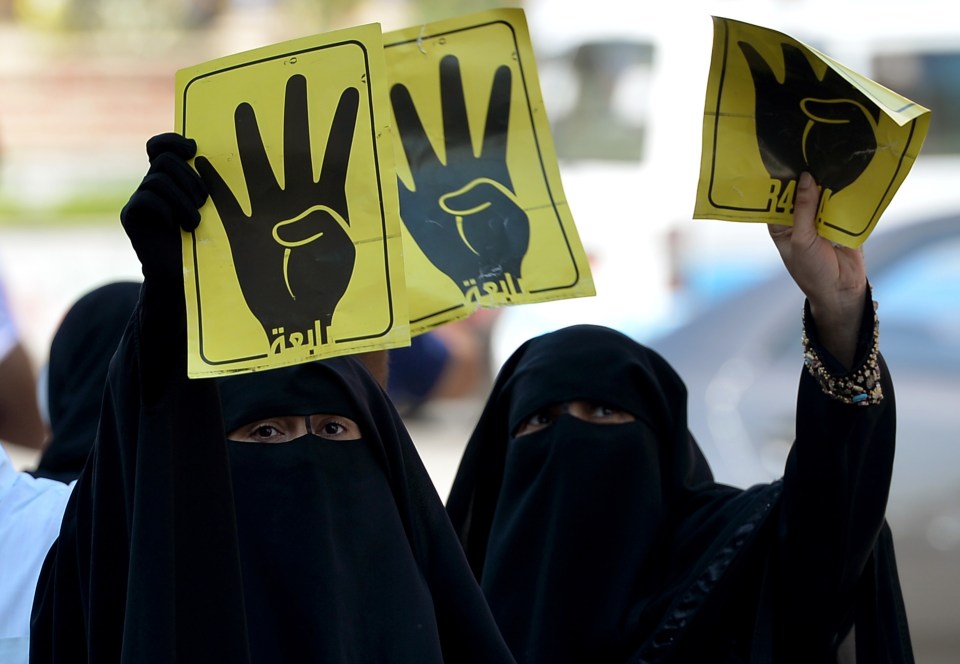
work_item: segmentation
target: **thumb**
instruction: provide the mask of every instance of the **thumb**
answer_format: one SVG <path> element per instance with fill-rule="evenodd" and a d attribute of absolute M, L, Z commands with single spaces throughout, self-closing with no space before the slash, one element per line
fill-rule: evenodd
<path fill-rule="evenodd" d="M 347 221 L 329 207 L 322 205 L 315 205 L 293 218 L 275 224 L 273 231 L 274 240 L 279 244 L 287 248 L 292 248 L 306 245 L 322 237 L 326 231 L 332 230 L 335 226 L 331 224 L 331 220 L 342 227 L 348 227 Z"/>
<path fill-rule="evenodd" d="M 792 238 L 793 242 L 805 247 L 815 243 L 818 235 L 816 225 L 816 219 L 820 197 L 820 192 L 811 174 L 807 172 L 802 172 L 799 177 L 795 201 Z"/>
<path fill-rule="evenodd" d="M 465 216 L 477 213 L 493 205 L 500 205 L 505 198 L 517 206 L 516 198 L 512 191 L 503 184 L 489 178 L 477 178 L 458 190 L 451 192 L 440 197 L 440 207 L 449 214 Z"/>

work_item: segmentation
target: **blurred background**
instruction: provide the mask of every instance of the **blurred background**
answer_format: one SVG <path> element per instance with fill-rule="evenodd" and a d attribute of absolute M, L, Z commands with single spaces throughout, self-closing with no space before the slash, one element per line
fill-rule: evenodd
<path fill-rule="evenodd" d="M 471 328 L 474 377 L 458 397 L 433 399 L 408 413 L 408 424 L 443 497 L 490 380 L 509 353 L 530 336 L 573 323 L 591 322 L 613 326 L 662 351 L 689 383 L 691 427 L 721 480 L 743 486 L 779 475 L 792 432 L 795 385 L 800 368 L 799 315 L 802 300 L 791 282 L 783 283 L 779 260 L 763 226 L 691 219 L 699 164 L 703 102 L 712 41 L 711 13 L 783 31 L 934 111 L 923 153 L 866 244 L 868 266 L 880 306 L 882 347 L 895 375 L 899 408 L 899 454 L 889 510 L 919 663 L 960 662 L 960 618 L 953 609 L 960 594 L 960 205 L 960 27 L 935 0 L 830 0 L 691 0 L 681 3 L 551 0 L 503 3 L 476 0 L 0 0 L 0 274 L 24 344 L 36 369 L 44 364 L 54 330 L 72 301 L 95 286 L 117 279 L 139 278 L 139 267 L 117 220 L 119 211 L 146 171 L 144 144 L 149 136 L 173 129 L 174 71 L 209 59 L 289 39 L 375 21 L 386 31 L 488 8 L 522 6 L 526 9 L 567 198 L 590 258 L 598 293 L 597 297 L 508 308 L 493 316 L 480 312 Z M 19 467 L 33 467 L 36 451 L 9 446 Z"/>

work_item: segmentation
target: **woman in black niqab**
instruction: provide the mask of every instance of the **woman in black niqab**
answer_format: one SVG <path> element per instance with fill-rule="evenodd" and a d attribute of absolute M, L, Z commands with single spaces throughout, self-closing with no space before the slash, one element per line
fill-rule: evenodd
<path fill-rule="evenodd" d="M 708 465 L 686 429 L 685 388 L 677 375 L 660 356 L 607 327 L 580 325 L 528 341 L 504 365 L 466 450 L 448 502 L 448 510 L 505 637 L 520 662 L 626 662 L 640 632 L 653 631 L 673 588 L 684 580 L 674 540 L 701 504 L 731 499 L 739 492 L 713 483 Z M 527 419 L 543 417 L 549 406 L 578 401 L 631 415 L 632 421 L 610 424 L 590 423 L 567 412 L 528 435 L 514 435 Z M 733 510 L 750 510 L 745 500 Z"/>
<path fill-rule="evenodd" d="M 850 362 L 836 361 L 823 345 L 808 304 L 805 317 L 810 347 L 840 377 L 873 359 L 878 367 L 883 399 L 869 405 L 848 404 L 827 395 L 809 370 L 802 371 L 798 394 L 796 439 L 781 480 L 743 490 L 717 483 L 687 427 L 686 388 L 661 355 L 608 328 L 580 324 L 527 341 L 505 362 L 467 445 L 446 506 L 495 617 L 517 661 L 523 664 L 603 663 L 835 663 L 843 647 L 857 651 L 855 661 L 888 664 L 913 661 L 890 535 L 884 516 L 894 453 L 895 419 L 893 387 L 881 356 L 872 356 L 875 320 L 868 287 L 854 315 Z"/>
<path fill-rule="evenodd" d="M 168 133 L 148 142 L 151 170 L 120 217 L 143 266 L 144 282 L 139 302 L 110 367 L 97 441 L 68 504 L 59 538 L 48 555 L 38 585 L 32 618 L 31 662 L 293 662 L 496 663 L 513 661 L 474 580 L 441 502 L 394 408 L 377 382 L 358 359 L 344 358 L 216 380 L 187 380 L 185 311 L 178 225 L 191 231 L 207 191 L 186 161 L 196 150 L 192 141 Z M 337 441 L 314 429 L 281 443 L 234 442 L 227 435 L 268 417 L 332 415 L 355 422 L 359 436 Z"/>
<path fill-rule="evenodd" d="M 83 295 L 68 310 L 53 336 L 45 373 L 46 411 L 51 433 L 33 475 L 69 483 L 79 476 L 96 435 L 108 366 L 138 299 L 140 288 L 139 282 L 123 281 L 102 285 Z"/>
<path fill-rule="evenodd" d="M 359 361 L 348 357 L 219 379 L 226 432 L 282 414 L 304 416 L 332 414 L 358 424 L 360 438 L 345 440 L 325 437 L 315 431 L 283 443 L 227 442 L 237 521 L 238 539 L 252 658 L 256 661 L 296 661 L 299 653 L 310 653 L 313 661 L 412 662 L 480 661 L 497 655 L 467 652 L 468 631 L 493 625 L 424 469 L 392 405 Z"/>

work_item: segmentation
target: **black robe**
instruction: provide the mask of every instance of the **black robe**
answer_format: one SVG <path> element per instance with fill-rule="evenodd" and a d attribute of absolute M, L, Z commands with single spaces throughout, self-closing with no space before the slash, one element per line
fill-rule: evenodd
<path fill-rule="evenodd" d="M 686 424 L 686 387 L 667 362 L 656 353 L 607 328 L 583 324 L 528 341 L 504 364 L 462 460 L 446 506 L 474 571 L 517 661 L 526 664 L 577 662 L 677 662 L 697 664 L 749 662 L 835 662 L 837 647 L 853 626 L 859 663 L 913 662 L 890 536 L 884 517 L 894 452 L 895 416 L 893 387 L 883 365 L 883 402 L 866 407 L 846 405 L 824 395 L 815 380 L 803 370 L 798 394 L 796 438 L 781 481 L 742 490 L 716 483 Z M 579 399 L 604 404 L 632 413 L 637 421 L 611 426 L 591 425 L 564 414 L 543 430 L 520 438 L 512 435 L 523 420 L 549 404 Z M 864 358 L 873 330 L 872 307 L 865 307 L 858 354 Z"/>
<path fill-rule="evenodd" d="M 96 435 L 108 366 L 138 300 L 140 283 L 131 281 L 110 283 L 94 289 L 77 300 L 65 315 L 52 339 L 47 365 L 46 396 L 51 435 L 32 475 L 67 482 L 77 479 L 83 467 Z"/>
<path fill-rule="evenodd" d="M 138 306 L 110 367 L 97 442 L 67 507 L 60 535 L 44 563 L 32 616 L 31 662 L 349 662 L 512 662 L 434 488 L 400 420 L 385 394 L 359 362 L 349 358 L 215 381 L 186 379 L 183 291 L 146 280 Z M 321 412 L 346 407 L 363 431 L 363 440 L 335 445 L 311 435 L 277 446 L 229 442 L 224 438 L 232 419 Z M 319 381 L 339 396 L 338 406 L 311 392 Z"/>

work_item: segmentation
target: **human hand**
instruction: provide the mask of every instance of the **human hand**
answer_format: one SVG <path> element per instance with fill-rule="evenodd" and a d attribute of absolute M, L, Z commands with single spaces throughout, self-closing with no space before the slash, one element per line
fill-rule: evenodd
<path fill-rule="evenodd" d="M 391 98 L 402 142 L 415 184 L 413 191 L 400 180 L 399 187 L 401 216 L 411 235 L 431 262 L 454 281 L 464 294 L 476 287 L 481 293 L 498 290 L 511 283 L 515 292 L 521 292 L 521 266 L 529 244 L 529 219 L 517 203 L 506 161 L 506 144 L 510 111 L 511 73 L 509 67 L 501 66 L 495 74 L 490 96 L 482 145 L 479 155 L 474 156 L 458 59 L 453 55 L 442 58 L 440 65 L 440 86 L 444 136 L 445 162 L 434 152 L 407 88 L 401 84 L 393 85 Z"/>
<path fill-rule="evenodd" d="M 196 152 L 196 142 L 174 133 L 165 133 L 150 138 L 146 146 L 150 165 L 147 174 L 120 213 L 121 223 L 140 261 L 146 282 L 175 283 L 182 284 L 181 228 L 188 232 L 194 230 L 200 221 L 199 209 L 207 199 L 207 190 L 199 176 L 187 162 Z"/>
<path fill-rule="evenodd" d="M 822 187 L 836 193 L 857 179 L 870 163 L 877 149 L 876 129 L 880 110 L 831 68 L 827 70 L 822 80 L 818 78 L 810 63 L 801 50 L 789 44 L 781 44 L 786 73 L 782 84 L 765 59 L 748 42 L 737 42 L 749 65 L 756 92 L 755 114 L 757 136 L 763 163 L 771 177 L 781 182 L 781 191 L 803 171 L 811 172 Z"/>
<path fill-rule="evenodd" d="M 314 179 L 310 143 L 306 78 L 296 74 L 287 81 L 284 110 L 283 188 L 271 168 L 253 109 L 248 103 L 239 104 L 235 113 L 235 127 L 245 183 L 250 200 L 250 215 L 245 213 L 233 192 L 210 162 L 202 156 L 196 159 L 197 169 L 207 185 L 226 232 L 243 297 L 270 340 L 298 334 L 305 339 L 319 333 L 314 343 L 325 343 L 333 314 L 351 279 L 357 251 L 348 233 L 349 218 L 345 186 L 359 103 L 359 93 L 354 87 L 343 90 L 332 122 L 318 181 Z"/>
<path fill-rule="evenodd" d="M 853 361 L 867 283 L 865 266 L 862 250 L 836 245 L 817 233 L 816 222 L 820 193 L 812 176 L 804 171 L 800 176 L 796 196 L 793 227 L 775 224 L 768 225 L 769 232 L 789 273 L 808 299 L 823 344 L 832 355 L 849 368 Z"/>

